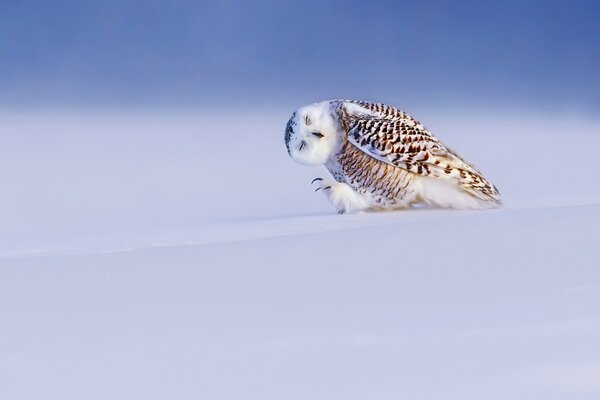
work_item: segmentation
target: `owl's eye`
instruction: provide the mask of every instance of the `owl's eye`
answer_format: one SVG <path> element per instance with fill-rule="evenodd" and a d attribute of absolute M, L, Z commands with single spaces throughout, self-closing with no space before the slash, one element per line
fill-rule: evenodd
<path fill-rule="evenodd" d="M 318 132 L 311 132 L 311 134 L 319 138 L 321 138 L 325 136 L 322 133 Z"/>
<path fill-rule="evenodd" d="M 304 119 L 306 125 L 310 125 L 311 124 L 311 120 L 309 116 L 307 114 L 304 118 Z"/>

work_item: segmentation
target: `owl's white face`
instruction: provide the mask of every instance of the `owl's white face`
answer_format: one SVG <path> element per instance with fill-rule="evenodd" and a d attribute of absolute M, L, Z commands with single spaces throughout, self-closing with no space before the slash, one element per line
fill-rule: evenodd
<path fill-rule="evenodd" d="M 340 141 L 339 138 L 338 126 L 332 114 L 329 100 L 324 102 L 311 104 L 298 109 L 291 117 L 287 124 L 285 134 L 285 141 L 288 152 L 292 159 L 300 164 L 310 166 L 316 166 L 324 164 L 337 149 Z"/>

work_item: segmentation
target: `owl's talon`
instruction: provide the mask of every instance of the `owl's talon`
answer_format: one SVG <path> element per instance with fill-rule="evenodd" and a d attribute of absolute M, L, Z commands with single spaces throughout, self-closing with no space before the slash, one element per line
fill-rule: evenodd
<path fill-rule="evenodd" d="M 323 183 L 321 183 L 315 190 L 315 192 L 319 192 L 317 191 L 322 190 L 324 191 L 330 189 L 331 189 L 331 185 L 323 186 Z M 315 178 L 311 183 L 311 185 L 316 181 L 323 181 L 323 178 Z M 324 184 L 327 184 L 329 182 L 324 182 Z"/>
<path fill-rule="evenodd" d="M 338 214 L 345 214 L 367 208 L 369 206 L 360 195 L 348 184 L 331 180 L 324 180 L 319 177 L 319 182 L 315 191 L 316 192 L 320 190 L 332 204 L 336 210 Z"/>

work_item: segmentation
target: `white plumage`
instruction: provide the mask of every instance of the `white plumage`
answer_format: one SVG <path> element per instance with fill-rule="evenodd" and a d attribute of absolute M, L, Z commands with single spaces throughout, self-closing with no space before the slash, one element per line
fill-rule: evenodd
<path fill-rule="evenodd" d="M 333 100 L 307 105 L 294 112 L 286 126 L 285 141 L 289 155 L 298 163 L 310 166 L 324 165 L 333 176 L 334 181 L 317 178 L 313 181 L 340 213 L 369 209 L 394 209 L 405 208 L 422 203 L 436 207 L 467 209 L 492 208 L 502 206 L 501 197 L 496 187 L 486 180 L 481 173 L 433 136 L 423 125 L 407 114 L 394 107 L 385 104 L 350 100 Z"/>

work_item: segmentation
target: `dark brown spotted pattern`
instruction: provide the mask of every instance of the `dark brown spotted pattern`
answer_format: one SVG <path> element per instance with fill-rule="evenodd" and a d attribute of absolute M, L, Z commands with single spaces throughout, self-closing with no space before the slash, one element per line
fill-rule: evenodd
<path fill-rule="evenodd" d="M 497 189 L 482 176 L 480 172 L 433 136 L 421 123 L 397 108 L 380 103 L 356 101 L 339 101 L 335 109 L 346 136 L 339 161 L 344 172 L 350 179 L 352 186 L 359 187 L 364 185 L 387 200 L 403 194 L 401 187 L 415 177 L 411 174 L 454 180 L 468 193 L 485 202 L 497 205 L 501 205 L 501 198 Z M 349 103 L 362 107 L 366 112 L 357 111 L 344 105 Z M 353 148 L 360 150 L 358 154 Z M 368 172 L 358 172 L 364 170 Z"/>

